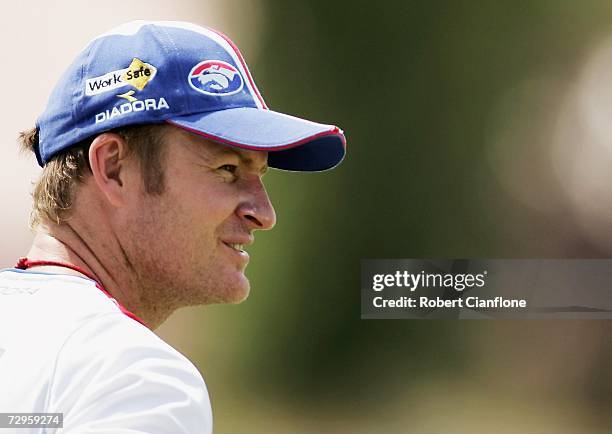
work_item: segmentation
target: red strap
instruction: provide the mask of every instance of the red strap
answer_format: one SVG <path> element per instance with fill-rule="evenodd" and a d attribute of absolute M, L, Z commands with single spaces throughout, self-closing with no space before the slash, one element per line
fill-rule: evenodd
<path fill-rule="evenodd" d="M 100 290 L 115 303 L 122 313 L 147 327 L 148 328 L 147 324 L 135 314 L 128 310 L 117 301 L 97 280 L 94 276 L 80 267 L 69 263 L 54 261 L 47 261 L 43 260 L 35 261 L 31 261 L 26 257 L 21 257 L 18 261 L 14 268 L 25 270 L 29 268 L 40 266 L 54 266 L 68 268 L 84 275 L 95 282 L 95 286 Z"/>

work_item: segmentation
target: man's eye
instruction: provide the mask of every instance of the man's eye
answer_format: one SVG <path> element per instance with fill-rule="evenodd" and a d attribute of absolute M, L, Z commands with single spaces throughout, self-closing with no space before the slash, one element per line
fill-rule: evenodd
<path fill-rule="evenodd" d="M 223 170 L 229 172 L 234 175 L 236 171 L 238 166 L 227 164 L 222 166 L 218 169 Z"/>

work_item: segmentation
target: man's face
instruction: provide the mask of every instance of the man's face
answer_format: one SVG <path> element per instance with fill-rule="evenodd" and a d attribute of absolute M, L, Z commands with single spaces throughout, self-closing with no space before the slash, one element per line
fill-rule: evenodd
<path fill-rule="evenodd" d="M 125 231 L 130 234 L 125 246 L 126 256 L 136 272 L 146 297 L 175 306 L 243 301 L 248 295 L 250 286 L 244 274 L 249 258 L 243 247 L 252 243 L 254 230 L 273 228 L 276 219 L 274 210 L 262 183 L 262 176 L 267 168 L 267 153 L 227 147 L 174 127 L 170 127 L 164 138 L 166 147 L 162 154 L 166 190 L 159 196 L 146 194 L 142 189 L 133 203 L 128 206 L 128 217 L 125 221 Z"/>

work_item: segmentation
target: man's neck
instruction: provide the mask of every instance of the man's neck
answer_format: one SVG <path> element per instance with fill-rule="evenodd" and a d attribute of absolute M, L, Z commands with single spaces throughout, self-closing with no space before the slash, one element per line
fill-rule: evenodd
<path fill-rule="evenodd" d="M 82 228 L 74 228 L 70 223 L 64 223 L 59 225 L 46 223 L 38 226 L 32 246 L 27 255 L 29 261 L 48 261 L 68 263 L 82 269 L 89 274 L 125 308 L 143 320 L 150 328 L 155 329 L 170 315 L 171 311 L 159 311 L 158 306 L 148 306 L 138 281 L 137 274 L 130 266 L 129 261 L 124 260 L 117 242 L 112 237 L 102 238 L 98 235 L 93 238 L 106 240 L 95 247 L 87 237 L 87 231 Z M 83 275 L 77 271 L 67 268 L 50 265 L 46 265 L 40 268 L 56 273 L 74 275 Z"/>

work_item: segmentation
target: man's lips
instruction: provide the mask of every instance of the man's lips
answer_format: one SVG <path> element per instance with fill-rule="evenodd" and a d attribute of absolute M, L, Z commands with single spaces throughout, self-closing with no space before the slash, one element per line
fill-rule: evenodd
<path fill-rule="evenodd" d="M 237 236 L 229 237 L 221 239 L 222 242 L 232 248 L 239 250 L 244 250 L 244 246 L 250 245 L 254 242 L 254 238 L 251 234 L 247 236 Z"/>
<path fill-rule="evenodd" d="M 235 243 L 231 243 L 227 242 L 224 241 L 223 243 L 229 247 L 234 249 L 235 250 L 240 251 L 244 251 L 243 246 L 244 248 L 244 244 Z"/>
<path fill-rule="evenodd" d="M 248 253 L 244 250 L 244 246 L 252 244 L 254 240 L 252 236 L 246 237 L 234 237 L 221 240 L 222 244 L 223 244 L 229 249 L 238 255 L 244 260 L 248 261 L 249 257 Z"/>

